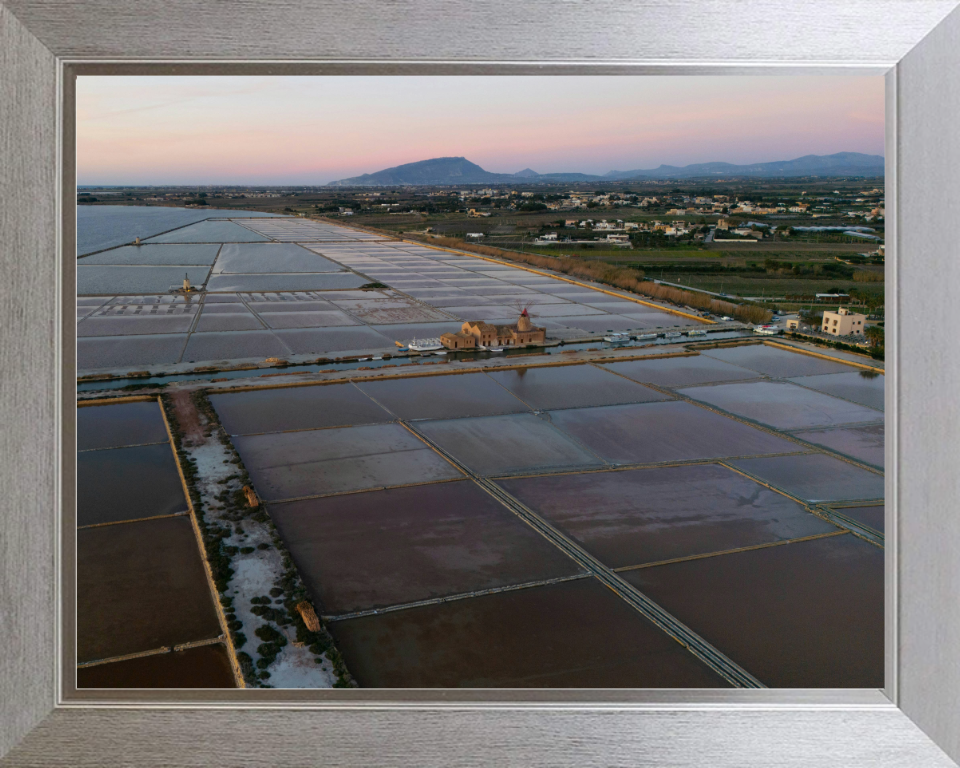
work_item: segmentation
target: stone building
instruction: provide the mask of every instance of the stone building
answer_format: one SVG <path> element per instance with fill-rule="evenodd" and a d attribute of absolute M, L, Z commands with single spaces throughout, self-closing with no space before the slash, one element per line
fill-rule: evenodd
<path fill-rule="evenodd" d="M 484 321 L 470 321 L 464 322 L 459 333 L 444 333 L 439 339 L 446 349 L 471 349 L 479 347 L 524 346 L 530 344 L 543 344 L 545 340 L 545 328 L 534 326 L 525 308 L 515 324 L 498 326 Z"/>
<path fill-rule="evenodd" d="M 445 333 L 441 335 L 440 340 L 441 344 L 447 349 L 459 350 L 466 349 L 474 349 L 477 345 L 476 337 L 471 333 L 461 330 L 460 332 L 454 333 Z M 464 326 L 468 325 L 464 322 Z"/>

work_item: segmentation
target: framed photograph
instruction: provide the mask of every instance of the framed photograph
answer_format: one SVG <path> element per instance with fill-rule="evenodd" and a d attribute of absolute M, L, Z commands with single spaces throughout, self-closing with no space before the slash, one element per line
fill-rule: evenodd
<path fill-rule="evenodd" d="M 957 0 L 720 4 L 524 5 L 259 4 L 86 2 L 64 7 L 28 0 L 0 1 L 0 188 L 4 202 L 4 506 L 0 592 L 6 653 L 0 657 L 0 757 L 3 765 L 382 764 L 951 766 L 960 758 L 960 622 L 957 545 L 956 352 L 940 338 L 950 326 L 960 165 Z"/>

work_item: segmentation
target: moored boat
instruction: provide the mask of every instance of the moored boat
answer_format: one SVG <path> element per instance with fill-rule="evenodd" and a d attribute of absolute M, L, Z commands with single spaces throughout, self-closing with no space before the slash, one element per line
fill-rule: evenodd
<path fill-rule="evenodd" d="M 603 340 L 610 343 L 622 343 L 630 341 L 630 334 L 619 332 L 611 332 L 603 337 Z"/>
<path fill-rule="evenodd" d="M 410 350 L 423 353 L 424 352 L 432 352 L 442 349 L 442 345 L 439 338 L 415 339 L 410 342 L 408 346 Z"/>

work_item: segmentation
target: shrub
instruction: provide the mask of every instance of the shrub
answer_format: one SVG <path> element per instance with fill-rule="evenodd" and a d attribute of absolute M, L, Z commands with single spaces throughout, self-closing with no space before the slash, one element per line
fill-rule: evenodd
<path fill-rule="evenodd" d="M 262 640 L 275 643 L 282 648 L 284 646 L 288 643 L 286 637 L 276 629 L 269 625 L 263 625 L 255 631 L 256 636 Z"/>
<path fill-rule="evenodd" d="M 232 635 L 235 648 L 239 648 L 246 644 L 247 638 L 245 634 L 241 632 L 234 632 Z"/>
<path fill-rule="evenodd" d="M 274 598 L 278 597 L 283 594 L 283 589 L 276 587 L 269 589 L 269 594 Z"/>
<path fill-rule="evenodd" d="M 273 643 L 262 643 L 257 648 L 257 653 L 264 658 L 269 658 L 274 659 L 280 650 L 279 646 Z"/>
<path fill-rule="evenodd" d="M 266 550 L 270 548 L 270 544 L 266 543 L 260 543 L 257 547 L 258 550 Z"/>
<path fill-rule="evenodd" d="M 252 657 L 244 652 L 238 652 L 236 655 L 238 662 L 245 677 L 251 677 L 254 673 L 254 667 Z"/>
<path fill-rule="evenodd" d="M 249 554 L 254 552 L 255 548 L 254 547 L 246 546 L 247 547 L 243 547 L 239 550 L 241 554 Z"/>

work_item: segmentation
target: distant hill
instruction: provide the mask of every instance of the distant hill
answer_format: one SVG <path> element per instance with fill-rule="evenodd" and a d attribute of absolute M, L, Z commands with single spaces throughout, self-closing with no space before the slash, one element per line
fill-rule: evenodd
<path fill-rule="evenodd" d="M 578 173 L 553 173 L 541 174 L 527 168 L 515 174 L 491 173 L 462 157 L 437 158 L 410 163 L 355 177 L 330 182 L 327 186 L 439 186 L 450 185 L 505 184 L 521 182 L 577 182 L 646 179 L 699 178 L 745 176 L 774 177 L 813 176 L 882 176 L 884 172 L 884 157 L 851 152 L 843 152 L 825 156 L 809 155 L 797 159 L 742 165 L 719 162 L 697 164 L 681 167 L 662 165 L 654 169 L 640 169 L 628 171 L 612 171 L 602 176 Z"/>
<path fill-rule="evenodd" d="M 798 176 L 882 176 L 884 172 L 884 156 L 847 152 L 842 152 L 826 156 L 810 155 L 790 160 L 741 165 L 719 162 L 696 164 L 681 167 L 662 165 L 654 169 L 641 169 L 629 171 L 612 171 L 604 175 L 603 179 L 616 180 L 643 178 L 667 179 L 674 178 L 691 178 L 725 176 L 789 177 Z"/>
<path fill-rule="evenodd" d="M 505 183 L 516 180 L 512 175 L 491 173 L 462 157 L 444 157 L 405 164 L 373 173 L 331 182 L 329 186 L 389 186 Z"/>

